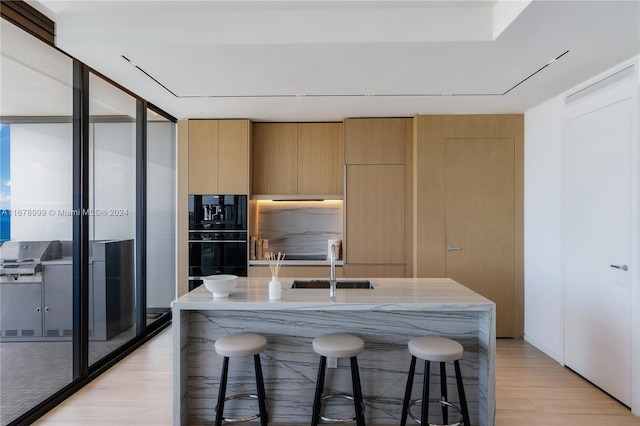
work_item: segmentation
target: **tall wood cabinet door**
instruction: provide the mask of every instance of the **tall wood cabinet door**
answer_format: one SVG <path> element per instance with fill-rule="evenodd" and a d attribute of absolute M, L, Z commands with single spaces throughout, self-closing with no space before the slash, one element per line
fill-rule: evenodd
<path fill-rule="evenodd" d="M 218 150 L 218 192 L 221 194 L 248 194 L 249 190 L 249 120 L 220 120 L 218 126 L 219 147 Z"/>
<path fill-rule="evenodd" d="M 513 336 L 515 332 L 515 237 L 515 196 L 514 139 L 446 139 L 446 276 L 459 282 L 496 303 L 496 327 L 498 336 Z"/>
<path fill-rule="evenodd" d="M 252 193 L 262 195 L 297 195 L 297 125 L 290 123 L 253 123 L 252 162 Z"/>
<path fill-rule="evenodd" d="M 188 185 L 190 194 L 214 194 L 218 193 L 218 121 L 214 120 L 189 120 L 189 142 L 188 159 L 189 181 Z"/>
<path fill-rule="evenodd" d="M 344 121 L 344 154 L 345 164 L 406 164 L 406 141 L 408 128 L 411 124 L 411 119 L 401 118 L 385 118 L 381 119 L 348 119 Z"/>
<path fill-rule="evenodd" d="M 298 171 L 298 194 L 321 195 L 342 195 L 343 191 L 343 128 L 342 123 L 303 123 L 298 125 Z"/>
<path fill-rule="evenodd" d="M 405 264 L 405 190 L 406 178 L 404 165 L 349 165 L 346 169 L 347 176 L 346 227 L 346 260 L 348 264 Z"/>
<path fill-rule="evenodd" d="M 495 302 L 497 313 L 497 336 L 522 338 L 524 331 L 524 233 L 523 229 L 524 165 L 524 116 L 520 114 L 501 115 L 425 115 L 414 117 L 415 129 L 413 193 L 417 194 L 413 208 L 415 221 L 413 231 L 414 245 L 413 258 L 416 277 L 450 277 Z"/>

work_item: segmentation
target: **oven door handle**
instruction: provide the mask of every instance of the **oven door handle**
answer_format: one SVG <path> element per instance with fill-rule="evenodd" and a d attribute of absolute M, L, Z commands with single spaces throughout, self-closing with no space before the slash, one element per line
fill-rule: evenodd
<path fill-rule="evenodd" d="M 188 240 L 189 243 L 245 243 L 248 241 L 244 240 Z"/>

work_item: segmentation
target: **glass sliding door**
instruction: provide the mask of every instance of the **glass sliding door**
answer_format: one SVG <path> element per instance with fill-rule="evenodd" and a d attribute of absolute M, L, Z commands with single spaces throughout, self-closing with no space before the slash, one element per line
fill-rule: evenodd
<path fill-rule="evenodd" d="M 72 170 L 73 60 L 10 23 L 2 20 L 0 27 L 1 50 L 0 143 L 0 278 L 0 425 L 7 425 L 73 381 L 72 321 L 73 299 L 72 265 Z"/>
<path fill-rule="evenodd" d="M 147 324 L 151 324 L 169 313 L 171 301 L 175 299 L 176 287 L 175 283 L 176 271 L 176 134 L 175 123 L 151 109 L 147 109 L 147 245 L 147 272 L 146 276 Z"/>
<path fill-rule="evenodd" d="M 90 278 L 89 297 L 89 362 L 90 366 L 123 345 L 136 336 L 136 282 L 135 264 L 136 236 L 136 99 L 98 76 L 89 74 L 89 138 L 90 148 L 89 152 L 90 208 L 89 214 L 90 254 L 89 274 Z"/>
<path fill-rule="evenodd" d="M 29 34 L 24 23 L 13 24 L 2 19 L 0 27 L 0 250 L 0 426 L 30 424 L 84 385 L 171 321 L 170 302 L 176 298 L 176 120 L 94 72 L 85 65 Z"/>

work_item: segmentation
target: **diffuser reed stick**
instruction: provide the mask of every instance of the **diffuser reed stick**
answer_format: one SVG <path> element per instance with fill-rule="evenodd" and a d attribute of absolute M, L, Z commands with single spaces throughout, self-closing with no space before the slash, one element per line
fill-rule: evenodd
<path fill-rule="evenodd" d="M 273 276 L 277 277 L 281 266 L 281 262 L 283 261 L 285 257 L 285 253 L 278 252 L 276 256 L 274 253 L 269 252 L 267 255 L 272 276 Z"/>

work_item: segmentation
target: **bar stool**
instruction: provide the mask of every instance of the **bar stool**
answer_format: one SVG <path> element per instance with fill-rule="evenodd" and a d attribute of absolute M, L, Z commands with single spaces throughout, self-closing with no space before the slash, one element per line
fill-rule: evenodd
<path fill-rule="evenodd" d="M 357 360 L 357 355 L 363 351 L 364 347 L 364 341 L 360 338 L 356 336 L 348 334 L 329 334 L 316 337 L 313 341 L 313 350 L 321 356 L 320 360 L 313 407 L 312 421 L 311 426 L 317 426 L 320 420 L 332 423 L 339 423 L 356 421 L 357 426 L 365 426 L 363 398 Z M 353 395 L 339 394 L 323 395 L 326 366 L 326 359 L 329 358 L 350 358 Z M 354 403 L 355 417 L 344 419 L 339 419 L 324 417 L 320 415 L 323 400 L 333 398 L 341 398 L 352 399 Z"/>
<path fill-rule="evenodd" d="M 215 345 L 215 351 L 224 357 L 220 382 L 220 386 L 217 405 L 215 409 L 216 413 L 215 425 L 220 426 L 223 421 L 232 422 L 241 422 L 253 420 L 259 417 L 261 426 L 267 426 L 268 420 L 266 397 L 260 358 L 259 354 L 264 350 L 267 345 L 267 339 L 262 335 L 250 333 L 239 333 L 225 336 L 216 340 Z M 225 397 L 226 392 L 229 358 L 253 356 L 257 391 L 257 395 L 245 394 L 241 394 Z M 245 398 L 257 399 L 259 407 L 259 414 L 243 418 L 224 418 L 223 414 L 225 401 L 233 399 L 247 399 Z"/>
<path fill-rule="evenodd" d="M 412 356 L 403 404 L 401 420 L 401 426 L 406 426 L 407 414 L 418 423 L 431 426 L 428 420 L 430 362 L 440 362 L 441 399 L 431 401 L 441 404 L 444 426 L 455 426 L 460 425 L 471 426 L 468 411 L 459 364 L 459 360 L 463 354 L 463 348 L 461 344 L 451 339 L 438 336 L 423 336 L 412 338 L 408 344 L 408 349 Z M 454 362 L 460 406 L 459 408 L 449 402 L 447 398 L 447 384 L 445 362 Z M 422 399 L 410 402 L 417 357 L 425 361 L 423 392 Z M 461 417 L 454 423 L 448 424 L 448 408 L 454 409 Z M 422 403 L 421 415 L 419 419 L 411 413 L 410 408 L 417 403 Z"/>

